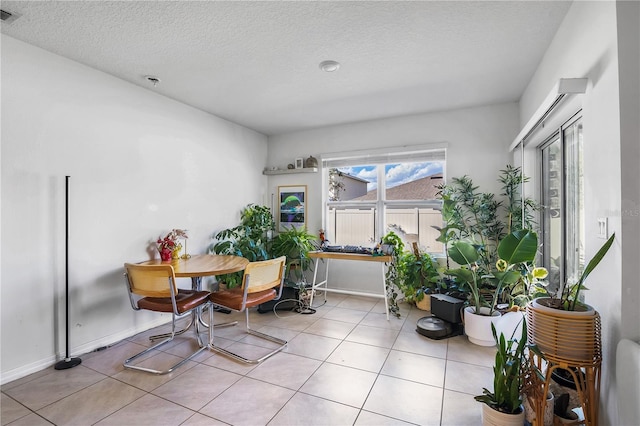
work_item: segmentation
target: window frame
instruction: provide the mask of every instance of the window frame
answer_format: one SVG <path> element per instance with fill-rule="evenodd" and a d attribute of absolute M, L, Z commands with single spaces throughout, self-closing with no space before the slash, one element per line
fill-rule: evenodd
<path fill-rule="evenodd" d="M 560 167 L 560 189 L 561 193 L 560 204 L 560 239 L 561 261 L 559 269 L 558 285 L 562 285 L 570 275 L 579 274 L 584 266 L 584 235 L 582 235 L 582 248 L 569 242 L 569 236 L 576 233 L 576 229 L 569 230 L 568 214 L 573 213 L 568 211 L 568 164 L 567 151 L 566 130 L 583 121 L 583 114 L 581 109 L 564 121 L 536 146 L 538 162 L 538 171 L 540 178 L 539 195 L 542 206 L 545 195 L 550 188 L 545 176 L 545 167 L 543 155 L 543 151 L 554 143 L 559 141 Z M 549 244 L 549 240 L 546 234 L 549 224 L 546 223 L 547 214 L 541 213 L 540 220 L 541 243 L 545 246 Z M 552 261 L 543 250 L 541 254 L 541 262 L 550 272 Z M 569 258 L 568 254 L 570 250 L 577 251 L 578 255 L 574 257 L 578 260 L 576 265 L 569 265 Z M 579 182 L 584 193 L 584 180 Z M 584 204 L 581 203 L 582 215 L 584 215 Z M 554 285 L 550 283 L 552 292 L 556 290 Z"/>
<path fill-rule="evenodd" d="M 443 184 L 446 180 L 446 150 L 447 144 L 430 144 L 425 145 L 377 150 L 356 151 L 349 153 L 327 154 L 322 155 L 323 209 L 322 217 L 323 229 L 327 229 L 328 221 L 327 214 L 330 208 L 374 209 L 374 242 L 380 241 L 387 228 L 386 213 L 388 209 L 399 208 L 423 208 L 441 211 L 442 201 L 437 199 L 423 200 L 386 200 L 386 165 L 393 164 L 414 162 L 442 162 Z M 329 178 L 329 168 L 335 168 L 353 166 L 366 166 L 373 165 L 377 166 L 377 199 L 360 201 L 330 201 L 328 184 Z M 342 165 L 336 166 L 331 164 L 333 158 L 340 159 Z M 444 255 L 444 250 L 440 252 L 432 252 L 435 256 Z M 382 163 L 380 159 L 387 159 Z"/>

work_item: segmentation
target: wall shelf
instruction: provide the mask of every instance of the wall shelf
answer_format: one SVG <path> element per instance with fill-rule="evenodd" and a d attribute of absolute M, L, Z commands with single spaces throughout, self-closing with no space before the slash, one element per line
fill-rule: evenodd
<path fill-rule="evenodd" d="M 308 173 L 316 173 L 318 170 L 317 166 L 312 168 L 287 169 L 268 170 L 264 170 L 263 173 L 265 175 L 280 175 L 285 174 Z"/>

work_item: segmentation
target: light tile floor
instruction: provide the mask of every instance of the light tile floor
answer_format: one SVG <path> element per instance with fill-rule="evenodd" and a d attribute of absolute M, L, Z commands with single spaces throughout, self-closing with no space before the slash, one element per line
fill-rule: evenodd
<path fill-rule="evenodd" d="M 246 366 L 207 350 L 169 375 L 157 376 L 123 368 L 122 361 L 150 345 L 148 336 L 167 326 L 141 333 L 103 350 L 82 355 L 82 365 L 71 369 L 59 371 L 50 368 L 1 386 L 1 425 L 253 425 L 480 425 L 481 405 L 472 399 L 485 387 L 491 387 L 494 349 L 474 346 L 463 336 L 433 341 L 416 333 L 414 324 L 427 313 L 401 304 L 402 317 L 385 320 L 384 303 L 380 299 L 330 294 L 327 302 L 309 316 L 292 312 L 250 313 L 252 328 L 287 339 L 289 343 L 286 349 L 257 366 Z M 239 318 L 240 326 L 216 329 L 216 344 L 250 355 L 263 354 L 271 344 L 244 333 L 244 314 L 216 314 L 216 323 Z M 187 355 L 195 346 L 192 333 L 163 346 L 162 350 L 143 358 L 139 363 L 162 368 Z"/>

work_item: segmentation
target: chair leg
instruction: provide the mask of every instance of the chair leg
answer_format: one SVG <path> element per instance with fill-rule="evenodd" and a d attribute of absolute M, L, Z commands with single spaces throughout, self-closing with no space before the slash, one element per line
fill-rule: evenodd
<path fill-rule="evenodd" d="M 211 325 L 213 322 L 213 313 L 215 310 L 213 304 L 207 307 L 210 313 L 209 319 L 209 323 L 204 323 L 204 322 L 200 316 L 200 322 L 203 326 L 208 328 L 210 323 Z M 215 324 L 214 325 L 215 328 L 221 328 L 238 325 L 238 321 L 230 321 L 230 322 Z"/>
<path fill-rule="evenodd" d="M 208 327 L 211 322 L 205 324 L 202 319 L 201 315 L 197 315 L 194 314 L 185 327 L 179 331 L 175 332 L 175 335 L 180 335 L 184 333 L 189 330 L 189 329 L 193 324 L 196 320 L 195 317 L 197 317 L 197 321 L 203 326 Z M 152 341 L 172 336 L 172 333 L 165 333 L 163 334 L 153 335 L 148 338 Z M 237 321 L 228 322 L 219 324 L 215 324 L 213 327 L 220 328 L 237 325 Z"/>
<path fill-rule="evenodd" d="M 231 358 L 242 363 L 249 364 L 257 364 L 276 354 L 286 347 L 288 342 L 285 340 L 259 332 L 250 328 L 249 319 L 249 312 L 247 308 L 245 310 L 247 333 L 279 344 L 280 346 L 259 358 L 257 359 L 249 359 L 240 355 L 214 345 L 212 328 L 209 328 L 210 334 L 210 341 L 209 348 L 216 352 Z M 213 321 L 213 315 L 211 312 L 210 318 L 211 324 Z"/>
<path fill-rule="evenodd" d="M 169 337 L 162 341 L 127 359 L 123 364 L 125 368 L 137 370 L 157 375 L 164 375 L 172 372 L 208 347 L 202 341 L 199 330 L 198 321 L 195 321 L 194 329 L 199 348 L 189 356 L 172 366 L 168 369 L 164 370 L 158 370 L 130 364 L 132 361 L 148 353 L 173 340 L 176 335 L 184 333 L 186 329 L 181 330 L 178 332 L 175 331 L 175 323 L 176 319 L 173 315 L 172 322 L 172 332 L 168 333 Z M 196 308 L 196 315 L 199 316 L 201 307 Z"/>
<path fill-rule="evenodd" d="M 184 328 L 174 333 L 173 332 L 160 334 L 156 335 L 149 336 L 149 340 L 153 341 L 156 340 L 166 338 L 171 336 L 180 335 L 184 333 L 189 330 L 193 323 L 193 319 L 192 317 Z"/>

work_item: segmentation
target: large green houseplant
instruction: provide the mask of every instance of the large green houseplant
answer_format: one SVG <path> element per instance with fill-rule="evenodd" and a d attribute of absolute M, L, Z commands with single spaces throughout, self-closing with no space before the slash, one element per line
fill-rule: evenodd
<path fill-rule="evenodd" d="M 405 301 L 410 302 L 420 302 L 427 296 L 436 292 L 440 289 L 441 277 L 437 267 L 437 263 L 430 254 L 418 250 L 402 252 L 398 258 L 398 268 L 400 277 L 399 284 L 399 288 L 404 295 Z"/>
<path fill-rule="evenodd" d="M 488 308 L 487 315 L 491 315 L 496 306 L 497 300 L 505 286 L 512 285 L 519 281 L 523 277 L 522 272 L 523 268 L 533 262 L 536 256 L 538 238 L 535 232 L 525 229 L 519 229 L 505 236 L 500 242 L 497 249 L 498 260 L 487 268 L 480 265 L 482 249 L 471 243 L 464 241 L 457 241 L 449 248 L 448 253 L 452 260 L 459 264 L 459 268 L 447 270 L 447 274 L 454 276 L 458 281 L 466 284 L 470 294 L 470 304 L 476 313 L 480 313 L 483 307 Z M 482 282 L 492 283 L 492 287 L 484 286 L 493 290 L 487 293 L 489 300 L 484 296 Z"/>
<path fill-rule="evenodd" d="M 271 255 L 274 257 L 287 256 L 287 276 L 293 276 L 297 284 L 304 278 L 304 272 L 311 269 L 313 264 L 308 255 L 309 252 L 318 249 L 317 240 L 319 239 L 315 235 L 308 233 L 306 227 L 297 227 L 291 226 L 276 235 L 273 240 L 271 246 Z"/>
<path fill-rule="evenodd" d="M 269 237 L 276 226 L 269 207 L 249 203 L 241 212 L 241 220 L 239 225 L 219 231 L 214 237 L 214 241 L 208 249 L 209 253 L 240 256 L 252 261 L 265 260 L 271 258 Z M 217 277 L 230 288 L 239 286 L 242 281 L 242 271 Z"/>
<path fill-rule="evenodd" d="M 500 172 L 498 180 L 503 186 L 498 194 L 480 191 L 469 176 L 453 178 L 450 184 L 440 186 L 438 195 L 442 200 L 442 212 L 444 227 L 437 228 L 440 232 L 439 241 L 445 244 L 447 257 L 446 261 L 448 274 L 444 278 L 452 280 L 454 284 L 467 289 L 469 304 L 478 308 L 485 306 L 489 308 L 487 314 L 491 315 L 496 302 L 517 302 L 523 305 L 528 301 L 528 296 L 519 297 L 525 292 L 521 279 L 513 281 L 516 277 L 515 271 L 504 274 L 497 270 L 496 263 L 501 257 L 498 252 L 499 245 L 508 236 L 512 236 L 515 231 L 529 230 L 535 234 L 534 212 L 540 207 L 532 198 L 523 198 L 520 193 L 522 185 L 528 180 L 519 167 L 508 165 Z M 536 251 L 532 250 L 526 254 L 532 261 L 524 261 L 531 270 Z M 459 264 L 462 268 L 451 268 L 450 259 Z M 522 269 L 526 266 L 522 263 L 518 266 Z"/>
<path fill-rule="evenodd" d="M 485 268 L 479 261 L 481 259 L 480 248 L 468 242 L 462 241 L 455 242 L 449 249 L 449 257 L 461 266 L 445 272 L 453 277 L 469 291 L 469 306 L 464 309 L 465 333 L 472 343 L 484 346 L 490 346 L 494 344 L 490 331 L 490 326 L 499 319 L 500 313 L 495 310 L 497 301 L 504 289 L 514 285 L 526 278 L 526 272 L 535 258 L 537 251 L 537 233 L 526 229 L 521 229 L 512 232 L 504 237 L 498 245 L 497 251 L 498 259 L 495 264 Z"/>
<path fill-rule="evenodd" d="M 529 179 L 522 174 L 520 167 L 508 165 L 500 172 L 498 180 L 502 185 L 501 193 L 497 194 L 479 191 L 479 187 L 475 185 L 472 179 L 468 176 L 454 177 L 450 184 L 440 185 L 438 195 L 442 202 L 442 212 L 444 227 L 435 227 L 440 233 L 438 240 L 448 247 L 459 241 L 467 241 L 476 247 L 478 254 L 477 264 L 488 271 L 498 259 L 497 252 L 498 243 L 508 234 L 519 229 L 536 229 L 536 225 L 533 219 L 533 214 L 540 206 L 531 198 L 522 198 L 520 194 L 521 185 Z"/>

